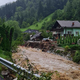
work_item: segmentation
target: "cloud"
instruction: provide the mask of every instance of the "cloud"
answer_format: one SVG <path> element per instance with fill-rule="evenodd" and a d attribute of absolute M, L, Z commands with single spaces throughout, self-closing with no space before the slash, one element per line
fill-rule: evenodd
<path fill-rule="evenodd" d="M 0 0 L 0 6 L 7 4 L 5 3 L 9 3 L 15 1 L 17 0 Z"/>

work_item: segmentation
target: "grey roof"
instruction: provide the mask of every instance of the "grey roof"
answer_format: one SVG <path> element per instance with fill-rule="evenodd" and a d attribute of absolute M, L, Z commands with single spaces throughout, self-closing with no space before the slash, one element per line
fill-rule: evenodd
<path fill-rule="evenodd" d="M 80 22 L 78 21 L 69 21 L 61 20 L 57 20 L 57 21 L 60 25 L 62 27 L 80 27 Z M 74 25 L 71 24 L 75 23 L 74 24 Z"/>
<path fill-rule="evenodd" d="M 29 29 L 25 31 L 23 32 L 25 33 L 38 33 L 40 31 L 36 30 Z"/>
<path fill-rule="evenodd" d="M 41 32 L 38 33 L 36 33 L 32 38 L 31 36 L 31 40 L 37 38 L 35 37 L 39 37 L 41 34 Z"/>

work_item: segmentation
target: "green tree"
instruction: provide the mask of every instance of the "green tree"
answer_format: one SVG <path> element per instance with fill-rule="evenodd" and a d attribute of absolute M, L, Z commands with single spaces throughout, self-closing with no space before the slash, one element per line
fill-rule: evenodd
<path fill-rule="evenodd" d="M 21 27 L 22 28 L 26 28 L 27 27 L 27 23 L 24 21 L 23 20 Z"/>
<path fill-rule="evenodd" d="M 19 25 L 20 24 L 16 21 L 8 20 L 10 21 L 6 21 L 5 23 L 6 25 L 14 28 L 14 30 L 13 39 L 16 40 L 17 38 L 21 33 Z"/>
<path fill-rule="evenodd" d="M 43 15 L 43 6 L 41 0 L 39 3 L 38 14 L 38 18 L 40 19 Z"/>
<path fill-rule="evenodd" d="M 6 26 L 4 23 L 0 28 L 0 32 L 2 41 L 0 45 L 1 46 L 3 50 L 8 51 L 12 50 L 11 49 L 12 40 L 14 29 L 12 27 Z"/>

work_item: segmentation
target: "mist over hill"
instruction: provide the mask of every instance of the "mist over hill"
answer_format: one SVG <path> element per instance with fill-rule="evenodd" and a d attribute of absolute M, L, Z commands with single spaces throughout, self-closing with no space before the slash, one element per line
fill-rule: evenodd
<path fill-rule="evenodd" d="M 4 6 L 6 4 L 11 3 L 17 0 L 1 0 L 0 3 L 0 7 Z"/>
<path fill-rule="evenodd" d="M 17 21 L 18 24 L 19 22 L 19 26 L 20 28 L 33 29 L 49 29 L 49 31 L 54 24 L 56 20 L 76 20 L 80 21 L 80 10 L 79 6 L 80 4 L 80 0 L 75 1 L 77 0 L 16 0 L 18 1 L 8 4 L 7 4 L 4 6 L 0 8 L 0 17 L 3 18 L 8 22 L 11 22 L 8 20 Z M 50 16 L 51 15 L 53 16 Z"/>
<path fill-rule="evenodd" d="M 28 27 L 33 24 L 34 24 L 39 21 L 41 20 L 52 13 L 56 10 L 58 9 L 62 9 L 65 7 L 63 6 L 67 4 L 65 3 L 69 0 L 18 0 L 15 2 L 7 4 L 4 6 L 0 8 L 0 16 L 1 18 L 5 18 L 6 22 L 8 20 L 15 20 L 19 22 L 19 26 L 22 28 Z"/>

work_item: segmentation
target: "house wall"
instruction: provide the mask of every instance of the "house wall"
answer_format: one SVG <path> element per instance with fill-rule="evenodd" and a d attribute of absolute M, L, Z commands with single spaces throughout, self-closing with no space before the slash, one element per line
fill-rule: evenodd
<path fill-rule="evenodd" d="M 80 35 L 80 29 L 73 29 L 74 36 L 78 36 L 78 34 L 75 33 L 78 32 L 79 32 L 79 35 Z"/>
<path fill-rule="evenodd" d="M 63 34 L 68 34 L 68 31 L 71 31 L 71 34 L 74 34 L 74 36 L 78 36 L 78 34 L 75 32 L 79 32 L 79 34 L 80 36 L 80 28 L 73 28 L 75 29 L 71 28 L 64 28 Z"/>
<path fill-rule="evenodd" d="M 73 29 L 65 28 L 64 29 L 64 34 L 68 34 L 68 31 L 71 31 L 73 35 Z"/>

